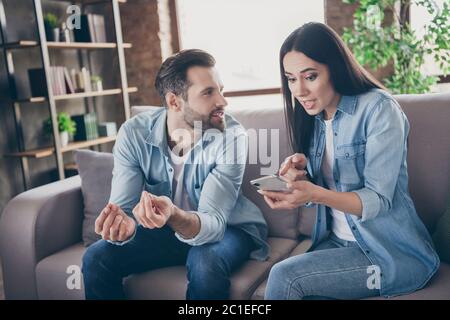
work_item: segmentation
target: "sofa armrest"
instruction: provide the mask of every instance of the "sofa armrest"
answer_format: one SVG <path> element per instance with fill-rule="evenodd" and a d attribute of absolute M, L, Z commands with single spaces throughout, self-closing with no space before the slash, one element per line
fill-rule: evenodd
<path fill-rule="evenodd" d="M 37 299 L 35 268 L 37 263 L 44 258 L 64 248 L 81 241 L 81 236 L 83 212 L 83 200 L 81 190 L 81 178 L 76 176 L 32 189 L 18 195 L 8 203 L 0 219 L 0 254 L 2 262 L 5 293 L 7 299 Z"/>

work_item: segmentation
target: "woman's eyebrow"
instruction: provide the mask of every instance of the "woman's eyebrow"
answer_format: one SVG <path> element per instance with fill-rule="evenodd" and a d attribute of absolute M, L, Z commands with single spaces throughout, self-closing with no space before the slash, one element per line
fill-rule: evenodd
<path fill-rule="evenodd" d="M 317 69 L 311 67 L 307 67 L 309 68 L 306 68 L 301 71 L 300 70 L 300 74 L 310 71 L 317 71 Z M 293 75 L 293 74 L 287 71 L 285 71 L 285 75 Z"/>

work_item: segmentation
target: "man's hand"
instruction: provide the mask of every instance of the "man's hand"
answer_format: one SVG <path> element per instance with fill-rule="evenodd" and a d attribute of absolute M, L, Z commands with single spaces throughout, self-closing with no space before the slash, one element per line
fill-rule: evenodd
<path fill-rule="evenodd" d="M 121 208 L 115 204 L 109 203 L 102 211 L 98 217 L 95 222 L 95 232 L 100 235 L 101 235 L 104 240 L 119 241 L 124 241 L 131 237 L 134 233 L 136 226 L 136 224 L 132 218 L 125 214 Z"/>
<path fill-rule="evenodd" d="M 307 175 L 307 171 L 305 170 L 307 163 L 307 159 L 305 155 L 301 153 L 297 153 L 286 158 L 284 162 L 280 165 L 279 175 L 285 179 L 286 181 L 291 182 L 303 180 L 308 180 Z"/>
<path fill-rule="evenodd" d="M 168 197 L 162 196 L 156 196 L 149 193 L 143 190 L 140 201 L 133 210 L 133 213 L 138 223 L 145 227 L 150 229 L 163 227 L 174 213 L 175 207 L 172 202 Z"/>

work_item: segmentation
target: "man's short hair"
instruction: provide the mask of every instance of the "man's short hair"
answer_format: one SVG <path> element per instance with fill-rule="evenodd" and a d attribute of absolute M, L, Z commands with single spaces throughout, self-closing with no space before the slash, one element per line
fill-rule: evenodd
<path fill-rule="evenodd" d="M 207 67 L 214 67 L 216 62 L 214 58 L 208 53 L 199 49 L 189 49 L 187 50 L 183 50 L 166 59 L 161 66 L 157 74 L 155 84 L 156 89 L 164 105 L 166 106 L 165 96 L 169 92 L 171 92 L 178 96 L 181 96 L 186 102 L 187 98 L 187 90 L 191 84 L 189 82 L 187 78 L 187 70 L 192 67 L 196 66 Z"/>

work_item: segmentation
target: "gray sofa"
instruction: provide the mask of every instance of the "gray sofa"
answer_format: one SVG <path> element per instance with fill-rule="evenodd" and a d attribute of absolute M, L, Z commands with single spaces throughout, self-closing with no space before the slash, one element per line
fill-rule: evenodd
<path fill-rule="evenodd" d="M 82 255 L 86 250 L 81 241 L 81 232 L 83 213 L 83 202 L 80 177 L 76 176 L 30 190 L 19 195 L 10 201 L 2 214 L 0 222 L 0 252 L 3 268 L 5 295 L 7 299 L 84 299 L 84 294 L 81 280 L 81 288 L 67 286 L 68 280 L 76 284 L 76 274 L 68 266 L 80 266 Z M 435 230 L 438 219 L 446 210 L 450 181 L 450 94 L 404 95 L 396 97 L 406 113 L 411 124 L 411 131 L 409 139 L 409 159 L 410 190 L 419 214 L 431 233 Z M 260 175 L 261 164 L 248 164 L 242 191 L 262 209 L 270 228 L 271 256 L 267 261 L 261 262 L 250 260 L 232 276 L 231 299 L 262 299 L 268 274 L 273 264 L 287 257 L 305 252 L 312 243 L 309 239 L 314 218 L 314 208 L 279 212 L 271 211 L 247 181 Z M 132 299 L 184 299 L 187 282 L 184 266 L 177 266 L 129 276 L 124 282 L 127 296 Z M 281 129 L 279 137 L 279 162 L 290 153 L 287 142 L 282 107 L 260 108 L 256 105 L 249 105 L 246 110 L 229 107 L 229 111 L 247 128 Z M 442 263 L 439 271 L 425 288 L 410 295 L 398 297 L 394 299 L 450 299 L 450 264 Z M 143 107 L 137 107 L 134 112 L 143 111 Z"/>

